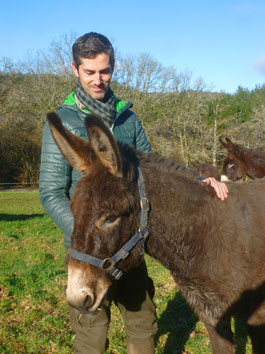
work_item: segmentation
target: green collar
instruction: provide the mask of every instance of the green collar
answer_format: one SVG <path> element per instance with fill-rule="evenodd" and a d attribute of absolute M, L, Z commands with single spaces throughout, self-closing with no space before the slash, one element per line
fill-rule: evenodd
<path fill-rule="evenodd" d="M 63 103 L 65 105 L 72 106 L 76 104 L 75 93 L 76 92 L 72 92 L 71 94 L 67 96 Z M 127 105 L 129 103 L 126 101 L 124 101 L 117 99 L 115 105 L 116 111 L 117 113 Z M 82 109 L 83 111 L 87 113 L 91 113 L 90 111 L 86 109 Z"/>

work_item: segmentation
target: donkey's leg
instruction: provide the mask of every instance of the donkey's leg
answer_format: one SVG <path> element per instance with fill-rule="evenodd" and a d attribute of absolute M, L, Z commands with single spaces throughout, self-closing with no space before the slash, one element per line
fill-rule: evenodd
<path fill-rule="evenodd" d="M 213 326 L 207 323 L 204 323 L 207 329 L 209 336 L 213 354 L 231 354 L 235 353 L 235 347 L 233 339 L 233 334 L 231 328 L 230 319 L 228 320 L 223 320 L 219 322 L 218 326 Z"/>

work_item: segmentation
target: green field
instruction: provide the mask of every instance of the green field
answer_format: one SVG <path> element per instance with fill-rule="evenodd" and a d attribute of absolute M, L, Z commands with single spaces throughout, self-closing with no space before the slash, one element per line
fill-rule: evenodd
<path fill-rule="evenodd" d="M 13 191 L 15 192 L 0 192 L 0 339 L 0 353 L 72 353 L 74 334 L 69 327 L 68 316 L 68 309 L 64 294 L 64 288 L 66 284 L 66 272 L 63 265 L 64 250 L 62 233 L 45 213 L 39 201 L 37 191 L 31 192 Z M 177 290 L 168 271 L 150 257 L 146 256 L 146 260 L 150 275 L 154 281 L 156 292 L 154 300 L 157 308 L 159 330 L 156 340 L 156 353 L 211 353 L 209 339 L 205 328 L 190 309 L 181 295 Z M 107 353 L 126 353 L 125 344 L 125 335 L 121 318 L 114 304 L 112 310 L 112 319 L 109 331 L 110 344 Z M 238 353 L 251 353 L 250 344 L 245 332 L 238 323 L 232 323 L 237 335 Z"/>

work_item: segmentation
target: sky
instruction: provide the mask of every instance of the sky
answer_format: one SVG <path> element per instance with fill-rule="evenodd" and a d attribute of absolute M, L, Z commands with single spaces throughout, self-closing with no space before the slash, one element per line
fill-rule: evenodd
<path fill-rule="evenodd" d="M 201 78 L 210 90 L 229 93 L 235 93 L 239 86 L 251 90 L 258 86 L 265 84 L 265 0 L 246 1 L 242 0 L 143 0 L 103 0 L 91 1 L 47 0 L 43 1 L 29 0 L 0 0 L 0 58 L 9 58 L 16 62 L 25 60 L 29 56 L 34 56 L 40 51 L 48 51 L 51 43 L 59 40 L 64 36 L 73 33 L 79 36 L 91 31 L 102 33 L 110 39 L 115 49 L 119 51 L 122 57 L 132 56 L 136 57 L 143 53 L 148 53 L 165 67 L 175 67 L 178 72 L 190 72 L 195 80 Z"/>

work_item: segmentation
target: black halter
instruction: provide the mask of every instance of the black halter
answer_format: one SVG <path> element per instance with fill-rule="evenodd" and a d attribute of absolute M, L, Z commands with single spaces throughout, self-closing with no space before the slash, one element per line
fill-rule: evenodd
<path fill-rule="evenodd" d="M 140 222 L 140 228 L 132 238 L 115 254 L 111 258 L 107 258 L 103 260 L 87 254 L 82 253 L 74 249 L 71 249 L 71 257 L 81 261 L 92 265 L 100 268 L 106 271 L 110 274 L 116 279 L 120 279 L 123 274 L 123 272 L 114 266 L 121 260 L 124 259 L 128 256 L 130 251 L 140 242 L 141 246 L 141 254 L 145 253 L 144 252 L 144 243 L 148 235 L 147 225 L 149 206 L 149 202 L 146 196 L 144 183 L 143 176 L 141 170 L 138 165 L 138 187 L 140 198 L 141 211 Z"/>

